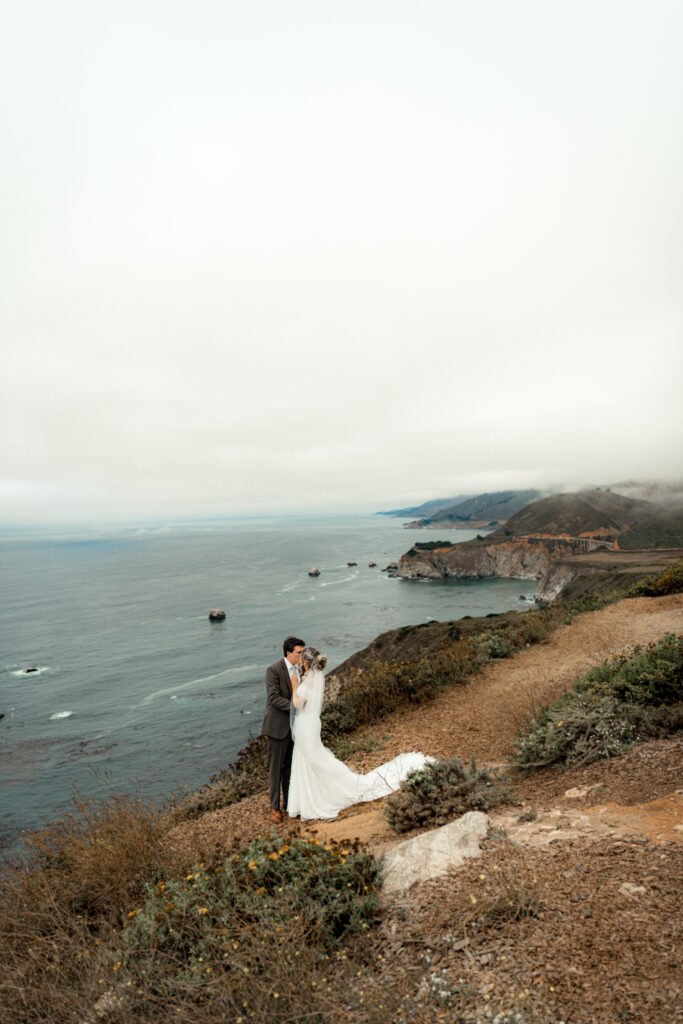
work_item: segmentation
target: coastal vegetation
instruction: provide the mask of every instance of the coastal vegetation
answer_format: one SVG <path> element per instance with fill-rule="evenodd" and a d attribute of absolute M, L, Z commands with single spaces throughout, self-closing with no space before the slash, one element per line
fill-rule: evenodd
<path fill-rule="evenodd" d="M 512 762 L 528 770 L 554 764 L 569 766 L 589 763 L 597 759 L 618 756 L 639 740 L 669 734 L 683 728 L 683 637 L 669 634 L 657 643 L 627 652 L 593 669 L 576 682 L 572 690 L 557 703 L 536 715 L 525 735 L 520 739 L 519 750 Z"/>
<path fill-rule="evenodd" d="M 386 798 L 383 810 L 384 816 L 395 831 L 400 833 L 419 828 L 432 828 L 446 823 L 471 810 L 487 811 L 492 807 L 505 802 L 507 795 L 504 776 L 486 766 L 478 767 L 474 758 L 469 766 L 465 766 L 460 758 L 453 757 L 427 764 L 424 769 L 412 773 L 402 783 L 398 791 Z"/>
<path fill-rule="evenodd" d="M 195 797 L 164 805 L 116 796 L 99 802 L 76 796 L 72 813 L 24 837 L 25 853 L 4 868 L 0 908 L 0 938 L 4 952 L 0 1005 L 12 1024 L 167 1022 L 214 1024 L 221 1020 L 279 1022 L 305 1018 L 325 1022 L 435 1021 L 455 1014 L 472 1023 L 481 1004 L 494 1006 L 490 1018 L 509 1021 L 543 991 L 551 1002 L 567 948 L 577 957 L 577 932 L 567 932 L 567 923 L 585 897 L 613 930 L 617 892 L 606 869 L 610 851 L 598 849 L 601 883 L 596 890 L 593 860 L 577 873 L 575 852 L 547 856 L 517 849 L 501 835 L 490 836 L 486 867 L 469 866 L 425 902 L 378 902 L 382 865 L 357 843 L 322 842 L 315 837 L 271 832 L 229 848 L 208 848 L 198 860 L 167 840 L 173 823 L 234 802 L 265 788 L 265 758 L 261 739 L 250 742 L 232 767 Z M 385 803 L 384 814 L 397 833 L 434 826 L 470 809 L 488 809 L 508 799 L 509 777 L 534 777 L 544 770 L 616 756 L 640 738 L 669 735 L 683 726 L 683 638 L 670 635 L 656 643 L 629 651 L 589 671 L 558 704 L 538 712 L 520 739 L 519 752 L 504 778 L 487 766 L 447 757 L 410 777 Z M 659 596 L 683 592 L 683 562 L 615 591 L 587 592 L 571 602 L 505 615 L 404 627 L 378 638 L 366 652 L 349 660 L 347 681 L 323 710 L 324 728 L 330 746 L 346 756 L 360 724 L 380 723 L 391 711 L 430 700 L 449 686 L 461 686 L 482 668 L 543 641 L 573 618 L 631 596 Z M 487 969 L 494 948 L 500 952 L 485 992 L 469 981 L 465 965 L 459 982 L 435 960 L 465 947 Z M 531 993 L 521 988 L 516 979 L 526 949 L 548 969 Z M 619 849 L 618 866 L 634 883 L 649 875 L 651 864 Z M 674 932 L 664 934 L 660 918 L 656 927 L 639 919 L 638 928 L 650 942 L 656 933 L 674 949 Z M 526 925 L 541 921 L 545 954 L 540 954 Z M 521 1020 L 551 1019 L 529 1011 Z M 546 950 L 552 934 L 557 961 Z"/>

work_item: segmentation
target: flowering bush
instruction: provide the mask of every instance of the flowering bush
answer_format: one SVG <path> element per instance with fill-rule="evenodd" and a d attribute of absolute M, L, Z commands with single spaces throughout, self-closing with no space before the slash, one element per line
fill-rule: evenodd
<path fill-rule="evenodd" d="M 679 593 L 683 591 L 683 561 L 679 561 L 673 565 L 660 575 L 653 574 L 638 581 L 629 591 L 629 596 L 662 596 L 668 594 Z"/>
<path fill-rule="evenodd" d="M 262 985 L 262 976 L 272 972 L 272 953 L 294 965 L 303 947 L 316 949 L 318 956 L 333 947 L 344 935 L 367 927 L 377 908 L 379 875 L 378 863 L 356 845 L 324 844 L 313 838 L 291 837 L 285 842 L 273 832 L 212 866 L 201 863 L 181 879 L 163 880 L 149 886 L 144 904 L 130 912 L 121 936 L 121 946 L 114 968 L 122 985 L 143 987 L 160 995 L 189 987 L 210 992 L 218 983 L 241 986 L 245 978 Z"/>

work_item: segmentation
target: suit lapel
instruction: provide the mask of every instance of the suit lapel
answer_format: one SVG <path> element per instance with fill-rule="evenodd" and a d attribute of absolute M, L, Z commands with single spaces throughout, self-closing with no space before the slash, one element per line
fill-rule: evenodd
<path fill-rule="evenodd" d="M 285 694 L 291 701 L 292 695 L 292 689 L 290 677 L 289 672 L 286 665 L 281 660 L 281 671 L 284 684 Z"/>

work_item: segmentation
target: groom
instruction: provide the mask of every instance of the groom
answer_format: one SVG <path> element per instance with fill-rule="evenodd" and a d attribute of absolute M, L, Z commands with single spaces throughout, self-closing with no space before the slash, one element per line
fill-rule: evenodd
<path fill-rule="evenodd" d="M 283 806 L 286 811 L 292 760 L 293 743 L 290 727 L 290 713 L 292 693 L 292 675 L 298 675 L 298 668 L 305 641 L 289 635 L 283 643 L 283 658 L 268 667 L 265 678 L 267 699 L 262 731 L 267 736 L 270 807 L 270 819 L 276 823 L 281 822 L 283 817 L 280 807 L 280 790 L 283 795 Z"/>

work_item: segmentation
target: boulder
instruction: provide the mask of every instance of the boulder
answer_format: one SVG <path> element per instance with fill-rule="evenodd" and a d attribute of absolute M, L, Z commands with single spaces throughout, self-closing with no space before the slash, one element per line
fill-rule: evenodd
<path fill-rule="evenodd" d="M 479 840 L 487 834 L 489 817 L 481 811 L 471 811 L 445 826 L 422 834 L 399 845 L 385 855 L 383 890 L 388 893 L 398 893 L 406 891 L 411 885 L 445 874 L 448 870 L 461 866 L 466 858 L 477 857 L 481 854 Z"/>
<path fill-rule="evenodd" d="M 311 577 L 316 577 L 320 575 L 320 569 L 316 567 L 311 567 L 308 571 L 308 575 Z"/>
<path fill-rule="evenodd" d="M 351 562 L 347 562 L 347 566 L 350 567 L 357 566 L 358 563 L 357 562 L 349 561 Z"/>
<path fill-rule="evenodd" d="M 369 567 L 376 567 L 377 564 L 375 560 L 370 560 L 368 564 Z"/>
<path fill-rule="evenodd" d="M 226 613 L 221 609 L 212 609 L 209 614 L 209 621 L 223 621 L 226 617 Z"/>

